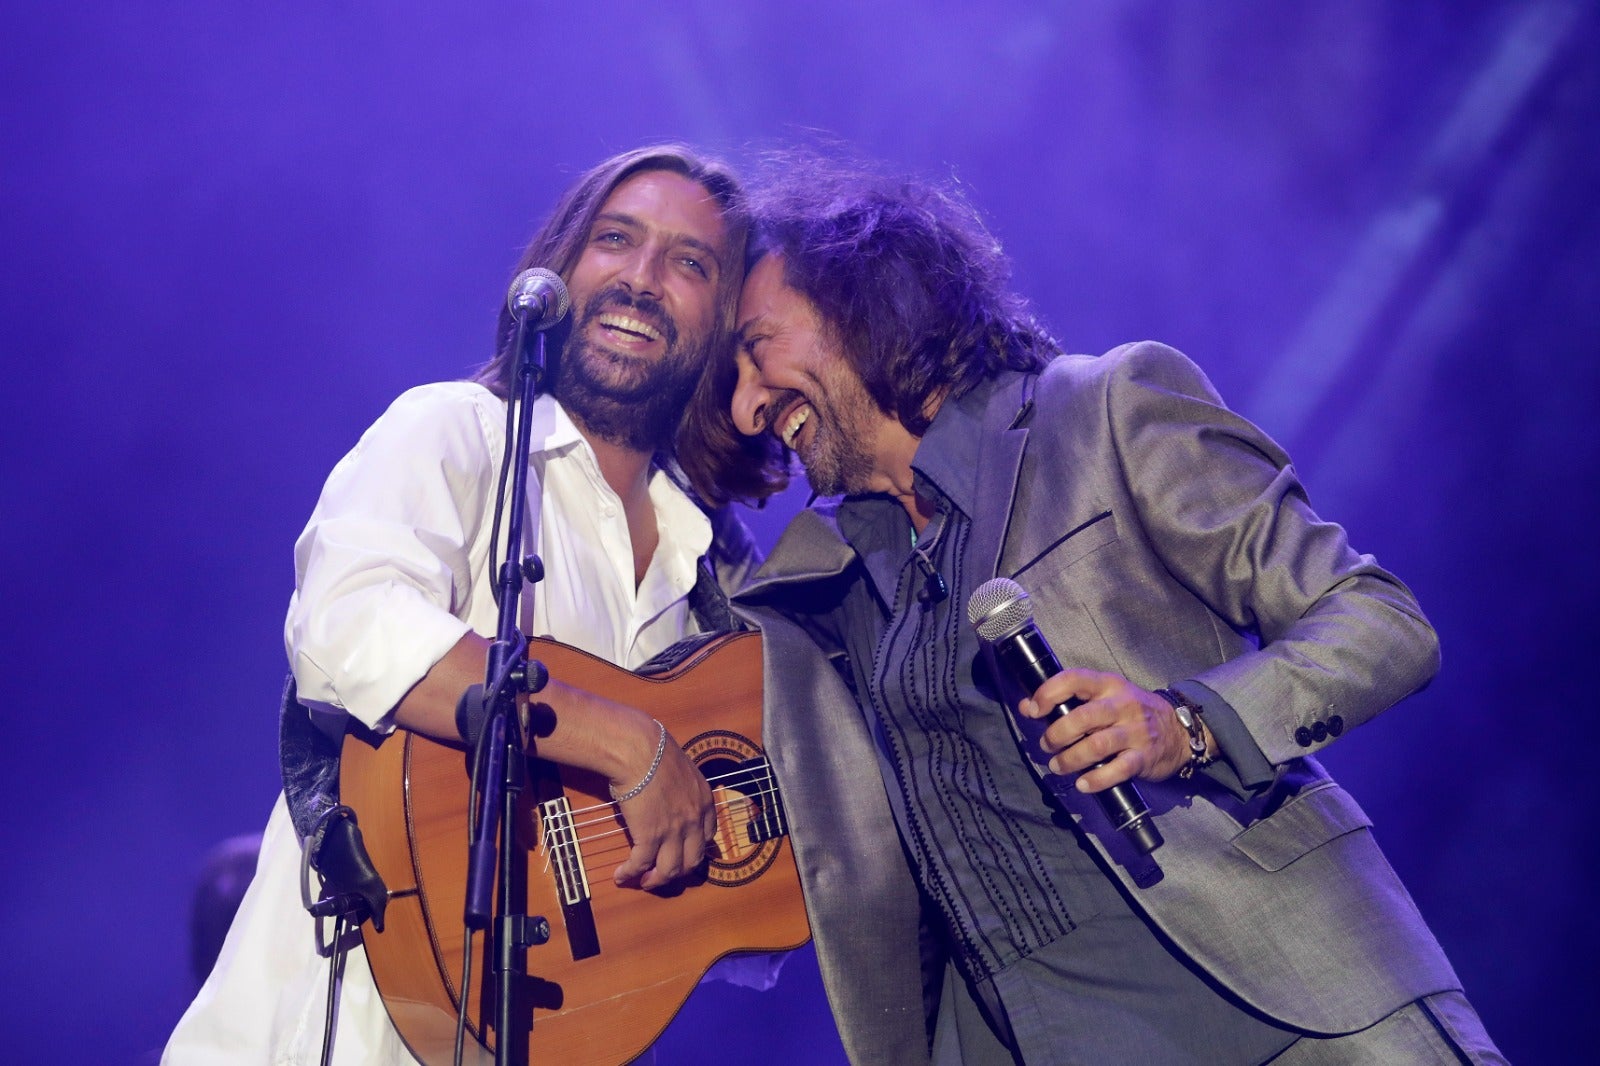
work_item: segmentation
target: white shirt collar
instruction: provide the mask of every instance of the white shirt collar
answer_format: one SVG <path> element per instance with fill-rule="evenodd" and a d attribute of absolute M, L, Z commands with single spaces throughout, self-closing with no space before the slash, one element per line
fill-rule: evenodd
<path fill-rule="evenodd" d="M 530 440 L 532 449 L 537 453 L 546 453 L 562 451 L 576 444 L 581 444 L 593 455 L 592 449 L 562 405 L 549 393 L 541 393 L 535 397 L 530 418 Z"/>
<path fill-rule="evenodd" d="M 538 517 L 537 549 L 545 559 L 547 578 L 533 598 L 536 607 L 532 632 L 564 633 L 563 640 L 615 662 L 634 667 L 677 638 L 689 623 L 686 599 L 698 577 L 698 560 L 709 551 L 713 534 L 709 518 L 663 469 L 651 467 L 648 489 L 656 517 L 658 544 L 642 581 L 634 589 L 632 560 L 619 498 L 603 478 L 595 451 L 562 406 L 549 395 L 540 395 L 530 412 L 531 460 L 543 485 L 537 507 L 564 516 L 559 529 L 547 526 L 548 516 Z M 588 557 L 593 565 L 585 578 L 562 567 Z M 598 573 L 609 573 L 611 584 L 595 585 Z"/>

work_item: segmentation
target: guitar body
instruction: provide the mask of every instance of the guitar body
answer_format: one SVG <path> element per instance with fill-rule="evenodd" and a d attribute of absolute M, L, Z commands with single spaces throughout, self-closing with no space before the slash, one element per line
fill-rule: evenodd
<path fill-rule="evenodd" d="M 715 852 L 702 875 L 660 893 L 614 887 L 611 875 L 630 849 L 624 826 L 601 777 L 529 759 L 532 782 L 518 799 L 517 835 L 526 852 L 526 912 L 549 920 L 549 943 L 529 948 L 521 995 L 533 1005 L 528 1061 L 610 1066 L 631 1061 L 654 1041 L 714 961 L 729 953 L 787 951 L 810 939 L 797 876 L 772 778 L 760 748 L 761 644 L 756 633 L 717 637 L 667 673 L 645 677 L 550 640 L 531 641 L 529 656 L 544 662 L 554 678 L 647 711 L 664 723 L 712 784 L 719 816 Z M 466 883 L 469 769 L 464 749 L 399 730 L 381 743 L 347 736 L 341 761 L 341 799 L 356 812 L 368 851 L 390 892 L 383 933 L 363 930 L 368 960 L 390 1016 L 413 1054 L 430 1066 L 452 1061 L 465 932 L 462 921 Z M 494 973 L 487 935 L 474 938 L 466 1061 L 491 1063 Z"/>

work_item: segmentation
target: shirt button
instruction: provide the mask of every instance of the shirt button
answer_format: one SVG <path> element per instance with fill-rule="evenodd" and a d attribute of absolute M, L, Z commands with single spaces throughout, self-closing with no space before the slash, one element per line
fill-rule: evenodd
<path fill-rule="evenodd" d="M 1295 731 L 1294 737 L 1298 745 L 1302 747 L 1308 747 L 1313 743 L 1312 732 L 1309 728 L 1302 726 Z"/>
<path fill-rule="evenodd" d="M 1328 719 L 1327 728 L 1329 735 L 1335 737 L 1342 735 L 1345 727 L 1345 723 L 1341 715 L 1333 715 Z"/>
<path fill-rule="evenodd" d="M 1315 742 L 1320 743 L 1328 738 L 1328 729 L 1324 722 L 1318 721 L 1312 726 L 1312 737 Z"/>

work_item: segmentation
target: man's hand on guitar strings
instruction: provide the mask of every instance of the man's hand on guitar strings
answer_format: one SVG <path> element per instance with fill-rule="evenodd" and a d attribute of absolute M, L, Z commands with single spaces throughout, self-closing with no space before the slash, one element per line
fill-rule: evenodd
<path fill-rule="evenodd" d="M 612 874 L 616 885 L 650 890 L 662 888 L 702 867 L 714 837 L 717 822 L 710 785 L 668 733 L 659 766 L 646 788 L 620 805 L 632 845 L 628 858 Z M 629 781 L 617 782 L 619 795 L 643 778 L 655 756 L 658 731 L 652 719 L 648 756 L 638 763 L 638 775 Z"/>

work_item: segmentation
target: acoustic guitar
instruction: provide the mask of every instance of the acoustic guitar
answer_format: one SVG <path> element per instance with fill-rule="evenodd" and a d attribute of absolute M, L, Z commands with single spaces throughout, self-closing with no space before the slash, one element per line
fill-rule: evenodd
<path fill-rule="evenodd" d="M 600 776 L 529 759 L 531 784 L 518 799 L 517 836 L 526 849 L 526 913 L 549 919 L 550 941 L 530 948 L 519 994 L 533 1005 L 528 1062 L 614 1066 L 632 1060 L 657 1038 L 711 964 L 728 953 L 783 951 L 805 944 L 810 934 L 776 783 L 761 747 L 761 647 L 759 634 L 719 636 L 664 673 L 642 676 L 551 640 L 532 640 L 529 655 L 544 662 L 554 678 L 647 711 L 665 724 L 713 788 L 718 825 L 711 856 L 702 873 L 659 893 L 614 886 L 611 876 L 631 848 L 623 820 Z M 341 759 L 341 799 L 355 811 L 369 852 L 389 891 L 384 931 L 363 930 L 368 960 L 389 1014 L 412 1053 L 428 1066 L 452 1062 L 461 989 L 469 795 L 468 756 L 462 748 L 400 730 L 380 743 L 349 735 Z M 465 1060 L 489 1064 L 495 1040 L 490 935 L 474 937 Z"/>

